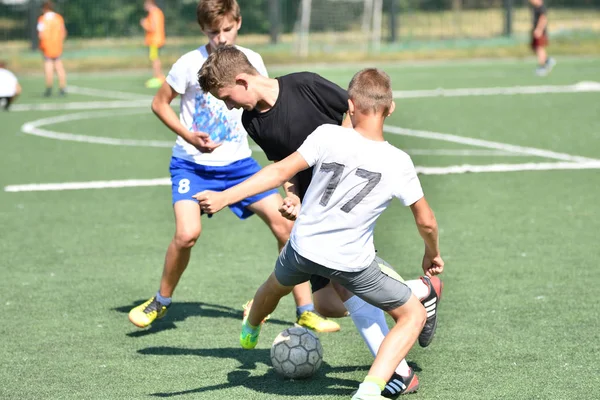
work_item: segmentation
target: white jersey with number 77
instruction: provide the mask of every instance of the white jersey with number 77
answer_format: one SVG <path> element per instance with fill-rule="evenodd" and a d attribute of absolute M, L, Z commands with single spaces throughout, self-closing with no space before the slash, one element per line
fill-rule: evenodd
<path fill-rule="evenodd" d="M 329 268 L 344 271 L 359 271 L 369 266 L 375 256 L 373 233 L 376 221 L 395 196 L 407 207 L 423 197 L 423 192 L 413 164 L 409 155 L 385 141 L 375 141 L 365 138 L 353 129 L 327 124 L 319 127 L 307 138 L 298 151 L 308 164 L 314 167 L 312 179 L 290 237 L 290 244 L 303 257 Z"/>

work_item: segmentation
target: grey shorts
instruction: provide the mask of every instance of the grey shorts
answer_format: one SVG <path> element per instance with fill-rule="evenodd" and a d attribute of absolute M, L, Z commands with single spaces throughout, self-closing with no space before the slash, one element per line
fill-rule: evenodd
<path fill-rule="evenodd" d="M 348 272 L 331 269 L 311 261 L 298 254 L 288 242 L 281 252 L 275 266 L 275 275 L 280 284 L 287 286 L 293 286 L 308 281 L 312 275 L 319 275 L 338 283 L 365 301 L 385 311 L 393 310 L 405 304 L 409 299 L 412 293 L 409 287 L 405 285 L 401 277 L 383 260 L 378 257 L 365 269 L 357 272 Z"/>

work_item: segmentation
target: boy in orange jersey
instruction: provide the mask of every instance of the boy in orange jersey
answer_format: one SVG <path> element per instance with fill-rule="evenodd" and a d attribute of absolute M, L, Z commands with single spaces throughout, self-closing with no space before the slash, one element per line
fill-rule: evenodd
<path fill-rule="evenodd" d="M 141 20 L 140 23 L 146 33 L 145 36 L 145 43 L 149 48 L 149 58 L 152 63 L 153 73 L 153 77 L 146 82 L 146 87 L 151 88 L 157 88 L 161 86 L 165 79 L 161 69 L 161 62 L 159 56 L 159 50 L 165 43 L 165 38 L 164 15 L 161 9 L 156 4 L 155 0 L 144 0 L 144 8 L 148 13 L 147 17 Z"/>
<path fill-rule="evenodd" d="M 66 74 L 61 58 L 63 50 L 63 44 L 67 34 L 63 18 L 61 15 L 53 11 L 53 5 L 51 1 L 45 1 L 42 5 L 42 14 L 38 20 L 37 28 L 39 39 L 39 47 L 43 54 L 44 58 L 44 65 L 46 89 L 44 96 L 49 97 L 52 93 L 54 75 L 53 75 L 55 69 L 59 81 L 60 95 L 66 95 Z"/>

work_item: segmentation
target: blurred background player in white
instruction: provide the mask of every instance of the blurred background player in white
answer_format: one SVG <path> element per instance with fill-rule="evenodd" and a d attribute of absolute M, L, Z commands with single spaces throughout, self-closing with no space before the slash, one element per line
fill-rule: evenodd
<path fill-rule="evenodd" d="M 531 43 L 531 47 L 537 56 L 538 66 L 535 73 L 539 76 L 545 76 L 549 74 L 556 63 L 555 60 L 547 55 L 546 48 L 548 44 L 547 27 L 548 23 L 547 10 L 543 0 L 529 0 L 532 8 L 533 18 L 533 23 Z"/>
<path fill-rule="evenodd" d="M 8 111 L 11 105 L 17 98 L 20 94 L 22 90 L 17 78 L 13 73 L 6 68 L 6 63 L 0 59 L 0 105 L 4 110 Z"/>
<path fill-rule="evenodd" d="M 38 20 L 37 28 L 39 40 L 39 47 L 42 52 L 44 59 L 44 68 L 46 89 L 44 93 L 45 98 L 51 96 L 54 82 L 54 70 L 57 74 L 59 83 L 59 94 L 62 96 L 66 95 L 66 74 L 61 57 L 63 52 L 63 48 L 67 33 L 63 17 L 55 11 L 52 1 L 45 1 L 42 5 L 42 14 Z"/>
<path fill-rule="evenodd" d="M 206 189 L 222 190 L 244 180 L 260 170 L 259 164 L 252 158 L 245 131 L 241 122 L 242 110 L 228 110 L 224 103 L 201 90 L 198 83 L 197 74 L 208 56 L 220 45 L 235 44 L 242 21 L 238 3 L 234 0 L 201 0 L 197 8 L 197 19 L 202 30 L 209 40 L 207 44 L 181 57 L 173 66 L 166 79 L 153 100 L 152 109 L 165 125 L 178 135 L 170 165 L 176 233 L 167 250 L 159 291 L 145 303 L 132 309 L 128 317 L 137 327 L 145 327 L 165 314 L 178 281 L 189 263 L 192 248 L 201 234 L 201 210 L 191 195 Z M 232 211 L 242 220 L 256 213 L 269 227 L 277 239 L 279 250 L 286 244 L 292 227 L 292 222 L 283 217 L 278 210 L 283 200 L 275 189 L 242 200 L 231 206 Z M 330 332 L 339 330 L 339 325 L 314 313 L 309 284 L 304 284 L 293 290 L 298 308 L 311 313 L 312 329 Z M 267 72 L 260 54 L 238 46 L 256 69 L 266 76 Z M 179 119 L 169 104 L 177 97 L 181 95 L 180 114 Z"/>
<path fill-rule="evenodd" d="M 333 124 L 351 127 L 351 120 L 343 115 L 348 111 L 348 94 L 346 90 L 316 74 L 307 72 L 287 74 L 274 79 L 261 76 L 241 51 L 229 45 L 218 49 L 211 54 L 199 73 L 200 86 L 222 100 L 231 108 L 244 108 L 242 121 L 248 133 L 263 150 L 270 160 L 279 161 L 294 153 L 311 133 L 322 124 Z M 389 330 L 383 312 L 326 278 L 315 275 L 310 278 L 316 309 L 327 317 L 340 317 L 349 314 L 372 354 L 375 355 L 383 339 Z M 419 337 L 420 346 L 426 347 L 432 342 L 437 326 L 437 307 L 444 286 L 438 277 L 423 276 L 419 279 L 405 282 L 428 310 L 427 321 Z M 284 202 L 296 202 L 295 206 L 282 208 L 281 212 L 292 220 L 296 217 L 313 175 L 310 168 L 294 176 L 285 186 L 287 196 Z M 410 392 L 412 383 L 416 382 L 416 376 L 403 359 L 385 390 L 387 395 Z"/>
<path fill-rule="evenodd" d="M 294 285 L 309 280 L 312 274 L 324 276 L 338 283 L 364 300 L 385 310 L 396 322 L 381 344 L 367 376 L 353 397 L 354 400 L 385 399 L 381 394 L 395 369 L 416 341 L 427 318 L 426 310 L 399 276 L 376 257 L 372 234 L 377 219 L 395 197 L 411 208 L 419 232 L 425 244 L 422 268 L 427 277 L 443 272 L 444 263 L 440 255 L 437 221 L 425 198 L 412 161 L 407 154 L 386 142 L 383 136 L 384 121 L 394 110 L 390 77 L 382 71 L 373 68 L 360 71 L 353 77 L 348 90 L 349 112 L 353 129 L 327 123 L 316 129 L 293 155 L 266 167 L 247 181 L 222 192 L 203 191 L 195 196 L 204 212 L 213 213 L 246 197 L 281 185 L 301 171 L 314 167 L 313 176 L 289 241 L 280 254 L 272 274 L 256 293 L 252 309 L 243 324 L 240 339 L 241 346 L 250 350 L 256 346 L 264 317 L 273 311 L 281 298 L 289 293 Z M 292 198 L 286 207 L 295 207 L 294 202 Z"/>

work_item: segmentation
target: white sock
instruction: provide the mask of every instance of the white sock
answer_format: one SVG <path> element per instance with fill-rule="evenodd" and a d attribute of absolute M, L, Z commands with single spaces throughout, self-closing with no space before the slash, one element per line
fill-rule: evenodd
<path fill-rule="evenodd" d="M 410 368 L 405 359 L 403 359 L 395 370 L 395 372 L 402 376 L 406 377 L 410 375 Z"/>
<path fill-rule="evenodd" d="M 405 281 L 405 284 L 410 288 L 412 292 L 419 300 L 423 300 L 425 298 L 429 295 L 429 286 L 421 279 L 417 279 L 415 280 Z"/>
<path fill-rule="evenodd" d="M 344 303 L 355 325 L 369 349 L 374 357 L 377 353 L 382 342 L 389 331 L 389 329 L 382 310 L 366 302 L 357 296 L 353 296 Z M 404 358 L 394 372 L 407 377 L 410 373 L 410 368 Z"/>
<path fill-rule="evenodd" d="M 373 356 L 375 357 L 383 340 L 389 331 L 385 317 L 382 310 L 366 302 L 357 296 L 353 296 L 344 303 L 356 327 Z"/>

